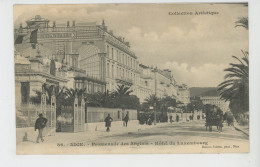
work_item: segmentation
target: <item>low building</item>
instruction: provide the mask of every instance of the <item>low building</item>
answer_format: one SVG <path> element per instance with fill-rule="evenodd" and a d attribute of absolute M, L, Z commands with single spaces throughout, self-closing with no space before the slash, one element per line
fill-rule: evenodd
<path fill-rule="evenodd" d="M 65 86 L 66 84 L 69 80 L 65 78 L 65 73 L 61 72 L 56 69 L 54 61 L 49 61 L 45 59 L 38 55 L 38 56 L 26 58 L 22 56 L 17 52 L 15 50 L 15 86 L 16 100 L 16 104 L 24 103 L 28 103 L 30 99 L 30 97 L 35 96 L 36 96 L 36 91 L 42 91 L 42 87 L 43 83 L 48 83 L 46 84 L 61 86 Z"/>
<path fill-rule="evenodd" d="M 30 56 L 26 55 L 22 55 L 15 50 L 15 78 L 16 104 L 27 103 L 30 101 L 30 97 L 36 96 L 37 91 L 42 92 L 42 86 L 44 83 L 48 85 L 53 85 L 57 86 L 62 87 L 64 86 L 68 88 L 79 89 L 86 88 L 87 93 L 101 92 L 105 91 L 105 87 L 106 83 L 103 81 L 87 76 L 85 71 L 73 66 L 71 66 L 68 64 L 61 63 L 53 59 L 49 59 L 46 57 L 41 56 L 39 48 L 38 49 L 38 54 L 34 56 L 31 54 Z"/>

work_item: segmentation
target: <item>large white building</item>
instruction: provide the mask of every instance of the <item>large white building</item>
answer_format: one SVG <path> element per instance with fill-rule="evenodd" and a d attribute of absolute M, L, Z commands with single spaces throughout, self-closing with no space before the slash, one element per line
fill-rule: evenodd
<path fill-rule="evenodd" d="M 153 94 L 155 94 L 157 98 L 162 98 L 166 96 L 168 96 L 172 97 L 176 99 L 177 97 L 178 88 L 175 83 L 175 81 L 173 78 L 171 71 L 167 69 L 162 70 L 155 68 L 149 67 L 142 64 L 140 64 L 139 67 L 140 75 L 137 75 L 139 81 L 138 84 L 138 88 L 136 93 L 137 97 L 139 97 L 141 103 L 145 101 L 146 98 Z"/>
<path fill-rule="evenodd" d="M 130 47 L 130 44 L 122 37 L 113 35 L 113 31 L 109 31 L 104 21 L 99 25 L 95 23 L 85 23 L 73 21 L 68 21 L 64 23 L 60 23 L 55 21 L 50 25 L 49 20 L 38 15 L 33 18 L 28 20 L 25 26 L 20 25 L 20 27 L 14 30 L 15 40 L 15 49 L 25 58 L 29 60 L 28 66 L 31 70 L 35 69 L 40 73 L 49 74 L 43 79 L 38 81 L 36 86 L 33 80 L 19 80 L 20 76 L 28 76 L 27 71 L 17 69 L 16 74 L 17 88 L 22 89 L 21 83 L 26 83 L 27 88 L 37 87 L 37 91 L 41 89 L 41 84 L 45 82 L 49 84 L 64 85 L 70 88 L 86 88 L 87 93 L 103 92 L 106 90 L 111 91 L 115 90 L 116 86 L 122 84 L 131 87 L 133 94 L 140 98 L 141 103 L 151 94 L 155 94 L 159 97 L 170 96 L 177 98 L 178 87 L 175 86 L 175 82 L 172 76 L 171 71 L 158 69 L 140 65 L 137 57 Z M 47 63 L 42 62 L 42 59 L 47 59 Z M 36 61 L 38 66 L 33 67 Z M 52 73 L 49 72 L 52 65 Z M 62 73 L 63 77 L 59 78 Z M 15 65 L 19 66 L 19 62 Z"/>
<path fill-rule="evenodd" d="M 217 106 L 224 112 L 228 111 L 229 109 L 229 102 L 224 100 L 219 97 L 221 96 L 200 96 L 200 98 L 205 106 L 205 104 L 209 104 Z"/>

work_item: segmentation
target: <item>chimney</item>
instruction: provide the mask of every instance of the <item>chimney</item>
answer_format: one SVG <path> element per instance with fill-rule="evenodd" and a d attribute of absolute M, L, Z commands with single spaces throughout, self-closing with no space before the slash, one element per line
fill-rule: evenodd
<path fill-rule="evenodd" d="M 102 26 L 105 27 L 105 22 L 103 18 L 102 22 Z"/>
<path fill-rule="evenodd" d="M 75 27 L 75 20 L 73 20 L 73 25 L 71 26 Z"/>
<path fill-rule="evenodd" d="M 71 22 L 67 21 L 67 27 L 70 27 L 70 23 Z"/>

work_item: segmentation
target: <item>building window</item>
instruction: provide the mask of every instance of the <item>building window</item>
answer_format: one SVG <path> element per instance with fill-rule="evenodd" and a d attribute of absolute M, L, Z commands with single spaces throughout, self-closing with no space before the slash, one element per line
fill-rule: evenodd
<path fill-rule="evenodd" d="M 117 53 L 117 62 L 119 59 L 118 49 L 116 53 Z"/>
<path fill-rule="evenodd" d="M 111 56 L 109 54 L 109 46 L 107 44 L 107 57 Z"/>
<path fill-rule="evenodd" d="M 111 76 L 108 74 L 110 74 L 109 67 L 109 63 L 107 63 L 107 77 Z"/>
<path fill-rule="evenodd" d="M 114 78 L 114 68 L 113 64 L 111 70 L 112 74 L 112 78 Z"/>
<path fill-rule="evenodd" d="M 114 51 L 112 47 L 112 60 L 114 60 Z"/>

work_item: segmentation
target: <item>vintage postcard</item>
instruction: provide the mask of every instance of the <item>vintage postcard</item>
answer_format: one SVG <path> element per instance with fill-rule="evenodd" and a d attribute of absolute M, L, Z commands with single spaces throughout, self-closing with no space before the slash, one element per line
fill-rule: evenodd
<path fill-rule="evenodd" d="M 109 154 L 118 153 L 122 154 L 143 153 L 249 153 L 249 52 L 248 3 L 165 3 L 163 4 L 100 4 L 50 5 L 14 5 L 14 49 L 16 124 L 16 154 Z"/>

